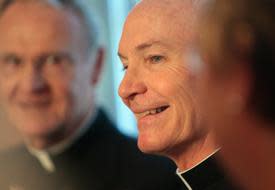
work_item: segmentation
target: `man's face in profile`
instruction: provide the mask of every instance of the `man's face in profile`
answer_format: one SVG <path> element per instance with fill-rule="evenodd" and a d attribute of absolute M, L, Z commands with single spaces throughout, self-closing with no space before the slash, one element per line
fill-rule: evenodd
<path fill-rule="evenodd" d="M 48 136 L 71 125 L 75 125 L 80 121 L 87 111 L 92 101 L 91 97 L 92 63 L 87 63 L 90 61 L 87 55 L 87 45 L 85 41 L 83 29 L 78 19 L 74 14 L 48 4 L 39 2 L 32 2 L 28 3 L 14 3 L 0 16 L 0 99 L 3 107 L 12 122 L 20 131 L 25 137 L 41 137 Z"/>
<path fill-rule="evenodd" d="M 175 5 L 167 4 L 167 8 L 164 1 L 161 3 L 154 1 L 142 1 L 133 11 L 127 19 L 120 42 L 119 53 L 125 71 L 125 75 L 119 89 L 119 94 L 125 103 L 132 111 L 135 115 L 137 120 L 139 133 L 138 141 L 138 145 L 141 150 L 145 152 L 160 153 L 165 153 L 169 152 L 180 144 L 185 144 L 198 137 L 200 133 L 198 121 L 198 115 L 195 109 L 196 102 L 194 96 L 193 76 L 186 59 L 186 51 L 193 34 L 189 29 L 189 17 L 191 17 L 191 4 L 183 4 L 179 0 Z M 178 12 L 184 10 L 184 13 Z"/>

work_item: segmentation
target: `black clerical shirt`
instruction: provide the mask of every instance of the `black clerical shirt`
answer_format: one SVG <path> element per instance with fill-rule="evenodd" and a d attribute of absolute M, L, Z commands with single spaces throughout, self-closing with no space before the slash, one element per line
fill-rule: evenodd
<path fill-rule="evenodd" d="M 212 155 L 204 161 L 195 167 L 185 172 L 179 173 L 181 172 L 177 172 L 177 174 L 181 179 L 183 183 L 182 186 L 182 190 L 235 190 L 240 189 L 235 187 L 234 187 L 229 179 L 225 176 L 224 172 L 218 165 L 215 158 L 215 155 Z"/>

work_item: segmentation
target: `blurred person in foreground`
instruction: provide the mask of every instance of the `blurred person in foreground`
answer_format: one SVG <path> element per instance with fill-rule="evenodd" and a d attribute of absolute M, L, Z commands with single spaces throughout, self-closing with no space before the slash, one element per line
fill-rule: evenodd
<path fill-rule="evenodd" d="M 192 47 L 197 35 L 193 29 L 196 16 L 199 9 L 198 1 L 186 0 L 143 0 L 131 11 L 125 23 L 119 47 L 118 53 L 124 68 L 125 74 L 119 89 L 119 95 L 134 114 L 137 120 L 139 133 L 138 138 L 138 145 L 141 150 L 146 153 L 162 155 L 166 156 L 172 159 L 178 167 L 177 174 L 183 182 L 183 189 L 205 190 L 218 189 L 234 189 L 220 168 L 216 163 L 216 156 L 219 146 L 215 143 L 210 130 L 206 127 L 197 104 L 195 80 L 193 69 L 196 65 L 190 64 L 188 55 L 189 53 L 189 47 Z"/>
<path fill-rule="evenodd" d="M 1 105 L 12 123 L 23 136 L 25 144 L 0 153 L 0 190 L 82 190 L 86 189 L 101 190 L 119 189 L 117 190 L 173 189 L 174 181 L 174 170 L 170 171 L 169 165 L 161 160 L 141 154 L 137 148 L 135 141 L 120 134 L 104 112 L 96 106 L 94 95 L 95 85 L 97 84 L 102 66 L 104 51 L 98 41 L 98 29 L 86 6 L 74 0 L 63 1 L 59 0 L 7 0 L 1 1 L 0 12 L 0 99 Z"/>
<path fill-rule="evenodd" d="M 221 154 L 221 159 L 226 169 L 235 179 L 240 184 L 247 189 L 253 189 L 257 190 L 262 189 L 266 190 L 275 188 L 275 97 L 275 26 L 274 22 L 275 14 L 275 1 L 269 0 L 218 0 L 206 9 L 205 14 L 202 15 L 200 29 L 205 31 L 201 34 L 200 43 L 200 51 L 202 59 L 204 63 L 200 75 L 200 100 L 203 113 L 207 113 L 207 120 L 211 127 L 215 128 L 217 141 L 222 145 Z"/>

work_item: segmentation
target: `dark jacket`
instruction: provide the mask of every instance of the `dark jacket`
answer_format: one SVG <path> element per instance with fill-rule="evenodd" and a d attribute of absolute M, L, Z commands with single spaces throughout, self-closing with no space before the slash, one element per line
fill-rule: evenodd
<path fill-rule="evenodd" d="M 104 112 L 100 110 L 95 120 L 89 130 L 68 149 L 61 154 L 51 157 L 56 167 L 55 172 L 51 173 L 42 168 L 38 160 L 28 152 L 28 150 L 23 146 L 11 149 L 7 152 L 0 153 L 0 189 L 4 190 L 83 190 L 169 190 L 178 189 L 179 181 L 176 176 L 174 167 L 166 160 L 162 158 L 142 154 L 137 148 L 136 141 L 119 133 L 115 127 L 110 121 Z"/>
<path fill-rule="evenodd" d="M 186 183 L 194 190 L 237 190 L 240 188 L 235 187 L 232 182 L 227 176 L 223 170 L 218 164 L 216 159 L 216 155 L 213 155 L 201 163 L 197 166 L 186 172 L 181 174 L 182 179 L 184 179 L 185 183 L 182 181 L 183 182 L 182 186 L 182 190 L 188 190 Z"/>

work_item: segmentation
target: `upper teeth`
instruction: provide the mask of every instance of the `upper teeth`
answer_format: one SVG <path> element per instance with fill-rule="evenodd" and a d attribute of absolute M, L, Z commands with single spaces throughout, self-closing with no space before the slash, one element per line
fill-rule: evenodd
<path fill-rule="evenodd" d="M 156 114 L 157 112 L 157 110 L 155 109 L 153 110 L 148 111 L 149 113 L 147 114 Z"/>
<path fill-rule="evenodd" d="M 151 115 L 159 113 L 163 111 L 163 108 L 157 108 L 152 110 L 146 111 L 145 115 Z"/>
<path fill-rule="evenodd" d="M 158 108 L 146 111 L 142 113 L 135 115 L 139 118 L 141 118 L 148 115 L 152 115 L 157 114 L 165 110 L 165 107 L 160 107 Z"/>

